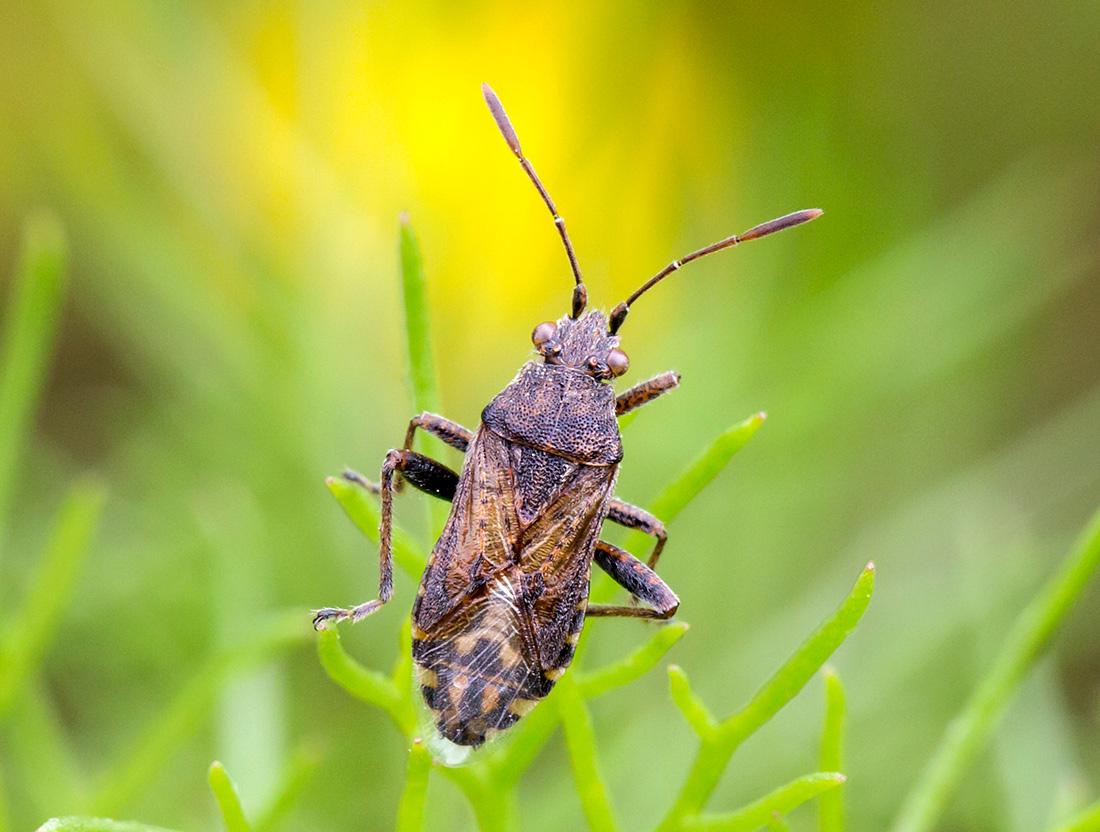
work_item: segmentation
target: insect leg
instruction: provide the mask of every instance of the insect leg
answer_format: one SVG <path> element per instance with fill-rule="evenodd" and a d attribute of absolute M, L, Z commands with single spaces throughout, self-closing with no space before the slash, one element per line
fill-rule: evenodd
<path fill-rule="evenodd" d="M 464 453 L 473 437 L 473 432 L 459 424 L 429 412 L 423 412 L 415 417 L 410 421 L 404 445 L 405 450 L 411 450 L 414 435 L 418 427 L 434 435 L 450 446 Z"/>
<path fill-rule="evenodd" d="M 607 519 L 628 528 L 639 530 L 656 538 L 656 543 L 647 561 L 649 569 L 654 570 L 667 540 L 667 533 L 661 520 L 649 512 L 619 499 L 614 498 L 610 501 Z"/>
<path fill-rule="evenodd" d="M 403 461 L 399 468 L 401 476 L 420 491 L 447 501 L 453 500 L 459 477 L 452 469 L 430 458 L 412 451 L 402 451 Z M 381 489 L 357 472 L 347 469 L 343 474 L 343 478 L 377 494 L 381 493 Z"/>
<path fill-rule="evenodd" d="M 628 389 L 616 398 L 616 417 L 621 416 L 646 404 L 661 395 L 677 387 L 681 377 L 676 371 L 669 371 L 661 374 Z"/>
<path fill-rule="evenodd" d="M 656 619 L 668 619 L 674 615 L 679 605 L 679 599 L 657 574 L 628 552 L 603 541 L 598 541 L 593 560 L 621 586 L 650 605 L 652 609 L 634 606 L 589 605 L 586 616 L 614 616 Z"/>
<path fill-rule="evenodd" d="M 380 544 L 380 578 L 378 598 L 364 603 L 350 609 L 336 608 L 325 608 L 315 611 L 313 622 L 314 627 L 319 630 L 325 628 L 329 622 L 338 622 L 349 618 L 356 622 L 361 620 L 377 610 L 392 598 L 393 586 L 392 561 L 392 511 L 394 484 L 394 472 L 406 467 L 409 453 L 404 451 L 392 450 L 387 455 L 382 465 L 380 490 L 381 496 L 381 519 L 379 532 Z"/>

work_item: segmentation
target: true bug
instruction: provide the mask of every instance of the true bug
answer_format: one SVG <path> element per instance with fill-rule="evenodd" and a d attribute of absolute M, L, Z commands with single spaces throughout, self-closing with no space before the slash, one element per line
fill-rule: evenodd
<path fill-rule="evenodd" d="M 679 267 L 704 255 L 811 220 L 822 213 L 816 209 L 790 214 L 699 250 L 669 264 L 605 316 L 601 311 L 584 312 L 588 296 L 563 219 L 520 147 L 519 140 L 495 93 L 485 84 L 482 91 L 496 124 L 553 216 L 575 279 L 570 315 L 536 326 L 531 339 L 541 359 L 525 363 L 514 380 L 484 409 L 476 432 L 429 412 L 411 419 L 402 449 L 387 453 L 377 486 L 350 472 L 347 476 L 381 496 L 379 597 L 351 609 L 327 608 L 315 612 L 315 627 L 350 618 L 357 622 L 380 608 L 392 595 L 391 521 L 393 493 L 401 487 L 397 474 L 422 491 L 453 502 L 450 514 L 423 576 L 412 611 L 413 656 L 421 692 L 443 738 L 463 746 L 476 746 L 515 723 L 547 695 L 571 662 L 584 620 L 595 615 L 666 619 L 675 614 L 680 600 L 654 571 L 667 537 L 661 519 L 612 496 L 623 449 L 616 419 L 679 385 L 679 374 L 667 371 L 616 396 L 608 381 L 625 373 L 630 364 L 617 335 L 634 301 Z M 592 560 L 647 607 L 587 604 Z M 605 519 L 642 531 L 656 538 L 647 563 L 598 538 Z M 411 450 L 416 429 L 424 429 L 466 454 L 461 473 Z"/>

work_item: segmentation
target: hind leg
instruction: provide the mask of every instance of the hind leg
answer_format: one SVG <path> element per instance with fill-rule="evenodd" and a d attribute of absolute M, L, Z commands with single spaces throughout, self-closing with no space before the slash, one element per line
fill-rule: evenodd
<path fill-rule="evenodd" d="M 679 599 L 661 578 L 641 561 L 626 551 L 603 541 L 598 541 L 593 560 L 621 586 L 651 607 L 600 605 L 589 605 L 586 615 L 593 617 L 632 617 L 664 620 L 672 617 L 678 609 Z"/>

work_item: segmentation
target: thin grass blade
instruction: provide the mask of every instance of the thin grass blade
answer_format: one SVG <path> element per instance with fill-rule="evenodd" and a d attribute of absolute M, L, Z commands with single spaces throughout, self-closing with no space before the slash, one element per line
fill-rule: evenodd
<path fill-rule="evenodd" d="M 942 741 L 904 803 L 893 827 L 894 832 L 926 832 L 934 827 L 963 776 L 986 743 L 1025 676 L 1048 645 L 1051 638 L 1100 564 L 1100 514 L 1098 510 L 1056 573 L 1019 616 L 989 671 L 958 715 L 950 723 Z"/>
<path fill-rule="evenodd" d="M 0 549 L 6 530 L 19 455 L 28 434 L 36 405 L 45 381 L 64 293 L 66 254 L 66 243 L 60 223 L 52 214 L 39 214 L 29 218 L 24 227 L 22 259 L 15 275 L 13 294 L 5 319 L 0 342 Z"/>
<path fill-rule="evenodd" d="M 426 280 L 418 241 L 407 216 L 403 213 L 400 218 L 399 244 L 412 401 L 416 412 L 440 413 L 437 376 L 432 348 Z M 441 531 L 449 510 L 447 503 L 433 499 L 428 502 L 433 529 L 437 532 Z M 420 431 L 425 454 L 439 460 L 444 459 L 444 445 L 439 439 Z"/>
<path fill-rule="evenodd" d="M 33 576 L 22 607 L 9 626 L 0 646 L 0 723 L 24 684 L 38 666 L 58 625 L 61 613 L 69 601 L 75 581 L 105 501 L 105 491 L 97 484 L 85 482 L 73 487 L 59 513 L 51 539 Z"/>

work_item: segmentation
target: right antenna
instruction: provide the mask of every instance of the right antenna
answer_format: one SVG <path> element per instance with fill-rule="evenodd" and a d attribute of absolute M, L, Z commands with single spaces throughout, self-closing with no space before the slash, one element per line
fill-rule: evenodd
<path fill-rule="evenodd" d="M 565 248 L 576 283 L 572 301 L 572 318 L 577 319 L 585 308 L 587 301 L 587 293 L 581 275 L 578 262 L 566 229 L 564 220 L 558 213 L 554 203 L 539 179 L 528 159 L 523 155 L 517 135 L 498 97 L 487 83 L 482 83 L 482 90 L 484 98 L 499 129 L 508 145 L 535 186 L 550 211 Z"/>
<path fill-rule="evenodd" d="M 813 220 L 824 212 L 820 209 L 809 209 L 792 213 L 756 226 L 741 234 L 732 236 L 673 261 L 612 310 L 609 321 L 610 334 L 616 334 L 629 313 L 631 305 L 643 294 L 663 279 L 686 264 L 711 253 L 771 234 Z"/>

